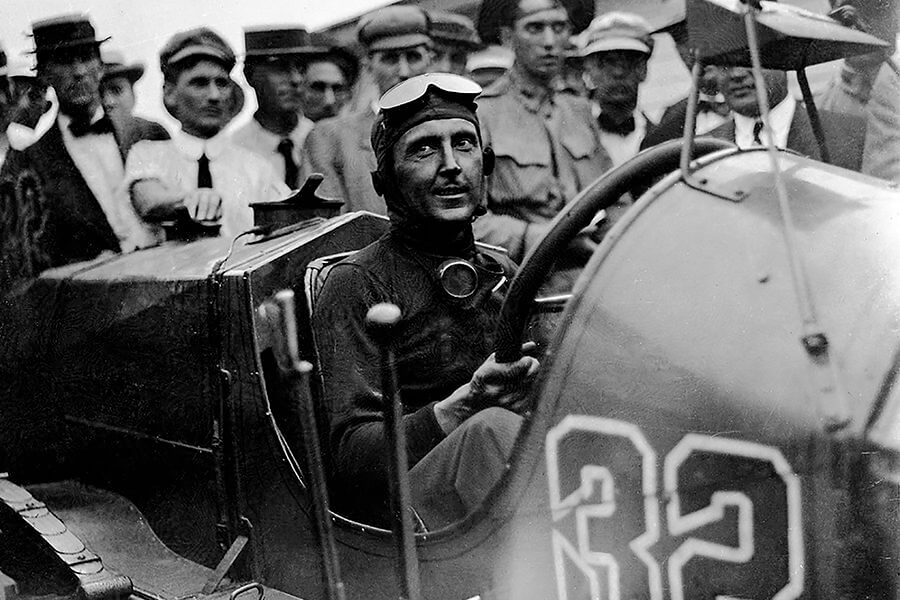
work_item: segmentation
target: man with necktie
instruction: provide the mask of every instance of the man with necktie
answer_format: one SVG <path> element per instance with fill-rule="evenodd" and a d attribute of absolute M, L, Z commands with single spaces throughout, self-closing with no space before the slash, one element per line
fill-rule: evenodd
<path fill-rule="evenodd" d="M 0 290 L 5 291 L 36 276 L 45 269 L 94 258 L 104 252 L 128 251 L 149 243 L 150 237 L 130 206 L 117 192 L 124 174 L 123 152 L 111 121 L 102 109 L 99 88 L 103 70 L 98 47 L 108 39 L 97 39 L 94 28 L 87 16 L 76 13 L 35 22 L 33 26 L 37 73 L 42 82 L 55 90 L 59 109 L 54 123 L 27 147 L 10 152 L 0 172 L 0 211 L 5 216 L 0 221 Z"/>
<path fill-rule="evenodd" d="M 748 148 L 767 144 L 770 136 L 777 148 L 788 149 L 821 161 L 821 154 L 805 108 L 790 95 L 786 72 L 777 70 L 763 70 L 763 81 L 766 87 L 769 105 L 768 121 L 764 122 L 758 103 L 756 87 L 752 71 L 745 67 L 729 67 L 719 69 L 719 87 L 735 118 L 712 130 L 709 135 L 734 142 L 740 148 Z M 860 171 L 865 137 L 865 120 L 861 117 L 820 110 L 819 115 L 832 163 L 852 170 Z"/>
<path fill-rule="evenodd" d="M 313 122 L 302 114 L 303 86 L 305 63 L 313 54 L 308 32 L 300 26 L 279 28 L 257 28 L 245 30 L 245 48 L 244 75 L 256 94 L 258 107 L 253 119 L 234 132 L 233 141 L 265 158 L 292 190 L 300 187 L 298 179 L 302 145 L 313 126 Z"/>
<path fill-rule="evenodd" d="M 166 141 L 141 141 L 133 146 L 128 156 L 124 186 L 139 214 L 148 222 L 174 222 L 182 227 L 173 237 L 192 237 L 201 232 L 195 225 L 207 226 L 206 233 L 232 237 L 253 227 L 251 202 L 276 200 L 290 193 L 283 179 L 265 159 L 232 141 L 222 130 L 239 111 L 242 100 L 239 86 L 229 75 L 235 64 L 234 52 L 221 36 L 206 27 L 175 34 L 159 52 L 164 81 L 163 97 L 166 109 L 181 124 L 181 129 Z"/>

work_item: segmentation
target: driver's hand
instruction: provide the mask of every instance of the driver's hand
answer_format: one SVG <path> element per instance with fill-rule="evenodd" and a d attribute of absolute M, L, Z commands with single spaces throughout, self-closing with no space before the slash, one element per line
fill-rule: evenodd
<path fill-rule="evenodd" d="M 207 188 L 201 188 L 190 191 L 183 197 L 183 204 L 188 211 L 189 216 L 193 221 L 210 223 L 220 221 L 222 214 L 222 198 L 220 194 L 213 189 Z"/>
<path fill-rule="evenodd" d="M 437 403 L 434 410 L 438 423 L 444 432 L 449 433 L 476 412 L 489 407 L 496 406 L 514 409 L 527 391 L 539 368 L 539 361 L 527 353 L 535 351 L 536 346 L 532 341 L 522 345 L 523 356 L 516 361 L 509 363 L 498 363 L 493 353 L 479 366 L 468 383 L 460 387 L 449 397 Z"/>

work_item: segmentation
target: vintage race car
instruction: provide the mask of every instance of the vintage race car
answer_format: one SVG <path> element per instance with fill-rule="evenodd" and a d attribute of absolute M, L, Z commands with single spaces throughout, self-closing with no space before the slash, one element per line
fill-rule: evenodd
<path fill-rule="evenodd" d="M 419 579 L 422 598 L 467 599 L 897 598 L 900 594 L 900 269 L 900 194 L 894 185 L 780 150 L 744 150 L 696 139 L 654 147 L 601 178 L 569 206 L 514 279 L 501 317 L 498 355 L 514 355 L 529 320 L 558 319 L 530 399 L 532 408 L 504 476 L 479 509 L 447 528 L 414 534 L 414 575 L 399 568 L 401 585 Z M 328 496 L 310 458 L 310 415 L 318 435 L 326 430 L 308 310 L 329 261 L 372 242 L 386 230 L 387 220 L 364 212 L 316 219 L 236 242 L 219 238 L 182 242 L 48 271 L 0 302 L 0 579 L 2 598 L 324 598 L 397 598 L 396 539 L 390 531 L 321 511 Z M 533 300 L 559 247 L 622 193 L 658 179 L 612 229 L 588 263 L 560 315 L 534 315 Z M 287 288 L 296 296 L 298 357 L 314 366 L 299 386 L 284 367 L 276 295 Z M 810 53 L 834 50 L 821 42 Z"/>

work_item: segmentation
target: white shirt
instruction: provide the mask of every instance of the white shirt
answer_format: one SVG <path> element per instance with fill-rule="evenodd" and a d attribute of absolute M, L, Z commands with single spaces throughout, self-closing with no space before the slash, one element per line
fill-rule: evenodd
<path fill-rule="evenodd" d="M 64 145 L 75 165 L 103 211 L 124 252 L 151 245 L 153 240 L 150 230 L 144 227 L 129 199 L 123 198 L 119 192 L 124 175 L 124 167 L 120 151 L 114 135 L 110 133 L 99 134 L 91 133 L 78 137 L 74 136 L 69 129 L 72 119 L 67 115 L 59 113 L 57 122 L 61 132 Z M 103 117 L 103 109 L 99 107 L 92 118 L 92 124 Z"/>
<path fill-rule="evenodd" d="M 600 141 L 610 158 L 614 167 L 620 165 L 640 152 L 640 146 L 646 134 L 648 121 L 641 109 L 636 109 L 633 114 L 635 129 L 627 135 L 623 136 L 600 129 Z M 592 112 L 595 118 L 599 118 L 600 108 L 596 103 L 592 103 Z"/>
<path fill-rule="evenodd" d="M 283 137 L 266 129 L 254 118 L 232 133 L 232 141 L 254 152 L 268 161 L 283 182 L 286 170 L 284 158 L 277 148 Z M 292 152 L 295 163 L 299 170 L 302 160 L 302 148 L 307 135 L 314 125 L 313 121 L 305 117 L 301 116 L 296 127 L 287 137 L 294 143 Z"/>
<path fill-rule="evenodd" d="M 221 194 L 223 203 L 220 236 L 232 237 L 253 227 L 253 215 L 250 203 L 277 200 L 286 197 L 290 191 L 283 181 L 265 159 L 233 142 L 227 135 L 222 133 L 205 141 L 178 130 L 169 141 L 140 141 L 131 148 L 127 159 L 124 190 L 130 190 L 134 183 L 141 180 L 154 179 L 173 190 L 187 192 L 198 188 L 198 159 L 205 153 L 208 159 L 213 188 Z"/>
<path fill-rule="evenodd" d="M 770 110 L 768 124 L 764 124 L 759 136 L 763 144 L 767 144 L 769 136 L 773 134 L 775 145 L 779 148 L 783 149 L 787 147 L 788 136 L 796 107 L 796 100 L 789 95 L 777 105 Z M 741 149 L 760 145 L 754 142 L 753 131 L 754 126 L 758 119 L 739 114 L 734 112 L 735 126 L 735 143 Z"/>

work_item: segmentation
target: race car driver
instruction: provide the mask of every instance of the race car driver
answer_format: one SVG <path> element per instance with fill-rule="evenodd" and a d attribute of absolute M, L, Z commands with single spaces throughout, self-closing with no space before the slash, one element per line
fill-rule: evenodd
<path fill-rule="evenodd" d="M 516 413 L 524 392 L 539 367 L 537 359 L 527 356 L 509 364 L 499 364 L 491 353 L 494 325 L 514 264 L 502 253 L 475 245 L 471 222 L 479 211 L 490 160 L 483 151 L 474 99 L 482 89 L 474 82 L 455 75 L 434 73 L 416 76 L 384 93 L 370 139 L 378 162 L 372 181 L 388 206 L 390 230 L 379 240 L 332 268 L 315 306 L 313 321 L 330 421 L 330 444 L 333 455 L 332 500 L 347 515 L 371 524 L 385 524 L 388 511 L 387 457 L 377 348 L 365 331 L 365 315 L 372 305 L 383 302 L 395 303 L 402 311 L 395 349 L 414 508 L 428 530 L 449 524 L 477 506 L 501 476 L 523 417 Z"/>

